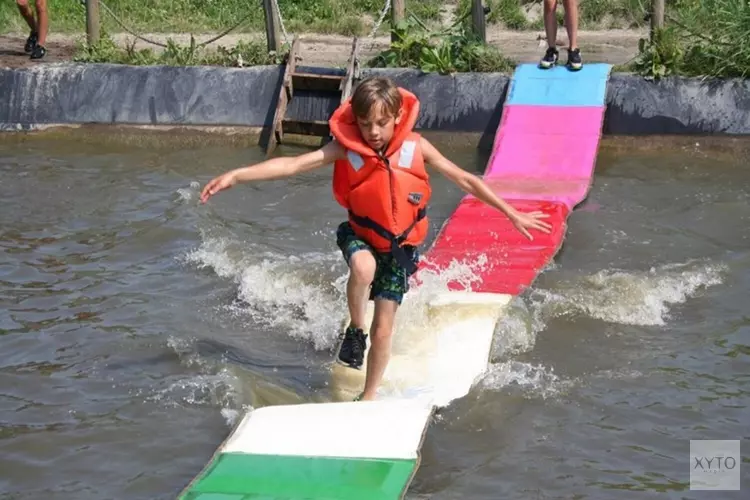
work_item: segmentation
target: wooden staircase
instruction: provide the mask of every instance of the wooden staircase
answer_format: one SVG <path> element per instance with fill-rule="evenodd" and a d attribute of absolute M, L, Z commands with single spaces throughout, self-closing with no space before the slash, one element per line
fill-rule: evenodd
<path fill-rule="evenodd" d="M 273 118 L 271 134 L 268 143 L 266 155 L 271 156 L 277 145 L 282 143 L 285 133 L 320 137 L 326 139 L 330 137 L 330 132 L 327 120 L 305 120 L 295 119 L 287 116 L 289 106 L 294 97 L 295 91 L 310 91 L 323 94 L 340 94 L 339 104 L 345 102 L 350 96 L 355 81 L 359 79 L 358 51 L 359 47 L 359 39 L 354 37 L 345 75 L 329 74 L 305 71 L 298 71 L 299 63 L 302 59 L 300 52 L 301 43 L 299 37 L 295 35 L 285 66 L 284 74 L 279 92 L 277 107 Z"/>

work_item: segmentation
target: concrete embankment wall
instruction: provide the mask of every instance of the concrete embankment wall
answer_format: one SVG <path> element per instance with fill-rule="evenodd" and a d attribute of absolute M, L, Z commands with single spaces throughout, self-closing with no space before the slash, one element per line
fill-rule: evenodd
<path fill-rule="evenodd" d="M 24 69 L 0 69 L 0 127 L 5 130 L 31 129 L 51 125 L 89 124 L 208 126 L 267 128 L 273 120 L 283 66 L 242 68 L 200 67 L 139 67 L 99 64 L 56 64 Z M 647 134 L 750 134 L 750 80 L 709 80 L 674 78 L 653 82 L 634 75 L 614 73 L 608 84 L 604 133 L 620 135 Z M 483 141 L 490 141 L 499 123 L 509 81 L 509 75 L 480 73 L 447 75 L 426 74 L 410 69 L 364 70 L 361 74 L 382 73 L 414 92 L 421 99 L 422 111 L 417 125 L 419 129 L 481 133 Z M 336 98 L 313 98 L 302 95 L 289 110 L 292 116 L 309 119 L 325 119 L 338 103 Z"/>

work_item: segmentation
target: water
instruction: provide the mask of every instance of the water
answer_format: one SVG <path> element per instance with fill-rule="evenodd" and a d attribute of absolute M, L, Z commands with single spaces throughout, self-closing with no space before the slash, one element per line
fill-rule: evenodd
<path fill-rule="evenodd" d="M 332 237 L 342 213 L 331 197 L 328 172 L 309 173 L 293 179 L 237 187 L 202 206 L 196 201 L 200 186 L 217 173 L 263 158 L 259 149 L 210 143 L 172 145 L 151 139 L 101 143 L 80 132 L 60 139 L 4 136 L 0 144 L 0 499 L 173 499 L 208 460 L 242 412 L 262 405 L 328 399 L 325 364 L 331 361 L 335 332 L 344 314 L 345 269 Z M 750 322 L 746 297 L 750 291 L 750 174 L 740 156 L 699 145 L 668 149 L 670 142 L 639 151 L 607 138 L 589 200 L 571 216 L 566 243 L 551 268 L 517 301 L 496 335 L 490 372 L 469 394 L 442 411 L 427 432 L 420 469 L 407 498 L 743 498 L 742 492 L 689 492 L 689 439 L 750 439 Z M 462 195 L 458 189 L 436 176 L 433 228 L 448 216 Z M 453 160 L 476 172 L 487 159 L 467 147 L 445 151 Z M 745 441 L 744 488 L 748 488 L 748 449 Z"/>

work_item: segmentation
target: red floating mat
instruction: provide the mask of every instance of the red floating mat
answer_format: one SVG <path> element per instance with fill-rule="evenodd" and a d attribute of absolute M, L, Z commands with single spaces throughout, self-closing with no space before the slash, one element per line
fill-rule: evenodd
<path fill-rule="evenodd" d="M 517 294 L 533 282 L 538 272 L 549 263 L 561 245 L 565 232 L 565 224 L 569 211 L 564 203 L 549 201 L 521 200 L 506 200 L 521 212 L 541 211 L 549 215 L 546 221 L 552 225 L 552 231 L 549 235 L 536 230 L 531 230 L 533 241 L 527 238 L 515 228 L 508 218 L 501 212 L 468 195 L 461 202 L 455 212 L 444 225 L 434 244 L 426 254 L 420 265 L 421 269 L 440 272 L 451 266 L 454 261 L 472 266 L 479 281 L 471 284 L 471 291 L 482 292 Z M 458 282 L 449 282 L 450 290 L 466 290 L 466 286 Z"/>

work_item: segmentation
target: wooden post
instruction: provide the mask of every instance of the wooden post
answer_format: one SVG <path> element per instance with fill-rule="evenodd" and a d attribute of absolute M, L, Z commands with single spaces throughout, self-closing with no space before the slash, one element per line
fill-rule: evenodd
<path fill-rule="evenodd" d="M 657 29 L 661 29 L 664 25 L 665 9 L 665 4 L 664 0 L 651 0 L 651 24 L 650 37 L 653 41 L 654 33 Z"/>
<path fill-rule="evenodd" d="M 277 16 L 279 15 L 273 7 L 273 0 L 263 0 L 263 4 L 265 17 L 265 26 L 267 38 L 267 47 L 268 51 L 274 51 L 279 52 L 281 48 L 281 40 L 279 32 L 279 21 Z"/>
<path fill-rule="evenodd" d="M 100 27 L 99 4 L 99 0 L 86 0 L 86 19 L 87 41 L 89 47 L 99 42 L 100 37 Z"/>
<path fill-rule="evenodd" d="M 398 23 L 402 22 L 405 18 L 405 0 L 392 0 L 392 28 L 395 28 Z M 391 42 L 397 41 L 397 37 L 392 30 L 391 35 Z"/>
<path fill-rule="evenodd" d="M 485 19 L 484 8 L 482 4 L 482 0 L 472 0 L 471 12 L 472 20 L 472 26 L 474 34 L 477 36 L 482 43 L 486 43 L 486 38 Z"/>

